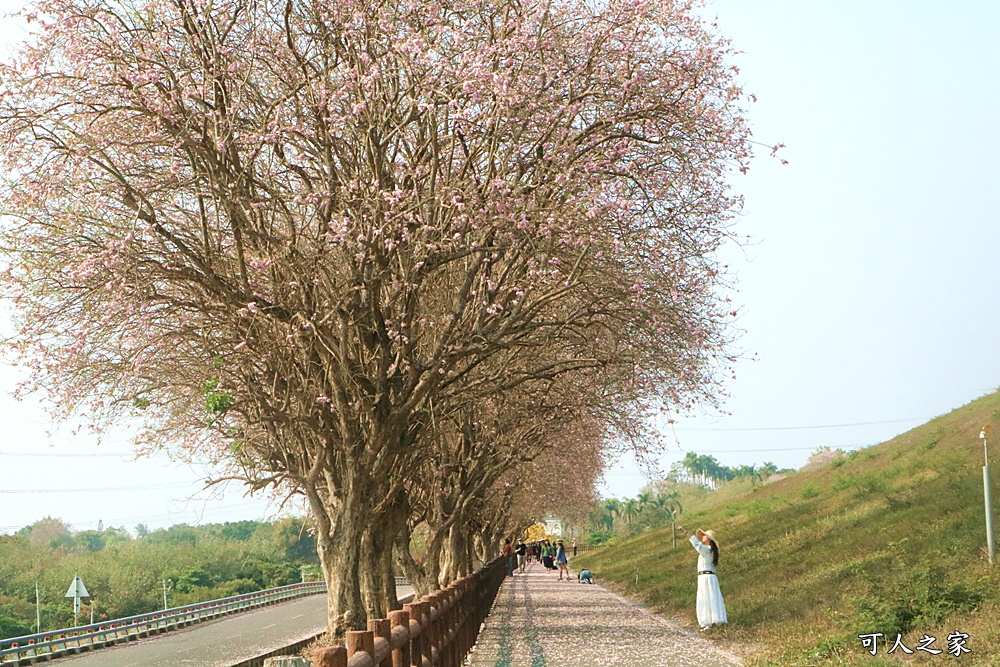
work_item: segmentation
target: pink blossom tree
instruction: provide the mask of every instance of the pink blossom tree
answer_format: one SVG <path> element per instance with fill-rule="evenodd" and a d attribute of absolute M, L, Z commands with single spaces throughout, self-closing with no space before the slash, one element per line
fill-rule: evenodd
<path fill-rule="evenodd" d="M 394 600 L 382 545 L 362 546 L 399 523 L 399 499 L 430 424 L 431 408 L 582 372 L 616 385 L 640 411 L 712 399 L 725 354 L 729 308 L 717 296 L 720 274 L 713 256 L 739 203 L 727 190 L 726 174 L 747 164 L 749 142 L 725 42 L 711 35 L 683 2 L 536 3 L 463 1 L 453 3 L 151 0 L 41 0 L 28 14 L 39 30 L 14 59 L 0 67 L 0 163 L 4 168 L 3 289 L 18 307 L 20 327 L 10 344 L 63 415 L 82 414 L 96 423 L 139 418 L 148 426 L 142 444 L 215 460 L 256 488 L 281 485 L 308 497 L 327 581 L 331 632 L 357 627 Z"/>
<path fill-rule="evenodd" d="M 409 530 L 401 530 L 396 539 L 396 560 L 420 593 L 431 591 L 471 572 L 476 526 L 499 526 L 497 520 L 485 520 L 476 512 L 499 479 L 520 478 L 517 472 L 538 470 L 537 459 L 549 460 L 553 451 L 564 457 L 578 460 L 583 468 L 595 468 L 583 450 L 600 451 L 605 446 L 611 406 L 609 386 L 600 397 L 589 391 L 580 374 L 565 374 L 557 380 L 522 384 L 518 392 L 506 392 L 496 396 L 478 396 L 471 392 L 466 401 L 432 416 L 433 427 L 423 437 L 425 456 L 415 462 L 414 482 L 405 495 L 410 508 Z M 408 552 L 411 530 L 421 523 L 426 527 L 427 546 L 418 565 Z"/>

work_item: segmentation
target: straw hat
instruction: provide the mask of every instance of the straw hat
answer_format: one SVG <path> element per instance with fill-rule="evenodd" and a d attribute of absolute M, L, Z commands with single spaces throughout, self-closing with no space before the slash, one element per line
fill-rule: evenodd
<path fill-rule="evenodd" d="M 718 541 L 713 530 L 709 529 L 704 531 L 699 528 L 696 531 L 696 535 L 700 542 L 701 536 L 707 536 L 714 542 L 718 545 Z"/>

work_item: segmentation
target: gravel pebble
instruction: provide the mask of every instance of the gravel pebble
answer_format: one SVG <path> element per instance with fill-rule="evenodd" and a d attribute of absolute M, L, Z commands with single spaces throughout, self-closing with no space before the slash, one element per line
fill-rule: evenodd
<path fill-rule="evenodd" d="M 518 574 L 505 580 L 468 662 L 473 667 L 657 667 L 661 666 L 736 667 L 739 659 L 718 648 L 711 642 L 597 585 L 580 585 L 575 579 L 559 581 L 557 574 L 533 562 L 524 575 Z"/>

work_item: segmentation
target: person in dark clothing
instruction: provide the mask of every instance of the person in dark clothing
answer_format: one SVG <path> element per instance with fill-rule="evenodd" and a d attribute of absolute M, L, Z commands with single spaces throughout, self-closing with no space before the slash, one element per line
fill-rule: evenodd
<path fill-rule="evenodd" d="M 507 559 L 507 576 L 513 576 L 514 568 L 514 554 L 509 537 L 505 542 L 502 553 L 503 557 Z"/>

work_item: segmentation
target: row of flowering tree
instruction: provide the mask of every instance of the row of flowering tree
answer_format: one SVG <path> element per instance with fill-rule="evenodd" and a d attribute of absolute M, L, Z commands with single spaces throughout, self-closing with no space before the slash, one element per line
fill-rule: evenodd
<path fill-rule="evenodd" d="M 609 443 L 641 444 L 648 413 L 713 399 L 727 356 L 729 305 L 719 297 L 722 277 L 715 255 L 739 202 L 727 190 L 726 175 L 747 165 L 749 141 L 727 48 L 683 2 L 455 0 L 451 2 L 267 0 L 42 0 L 23 14 L 35 30 L 0 74 L 0 162 L 3 166 L 3 289 L 16 308 L 18 328 L 9 345 L 61 417 L 80 416 L 98 426 L 121 420 L 144 425 L 137 446 L 215 462 L 225 477 L 307 499 L 329 590 L 329 630 L 358 628 L 396 602 L 392 571 L 398 563 L 426 590 L 467 572 L 477 548 L 482 557 L 546 510 L 589 502 Z M 409 535 L 420 524 L 430 532 L 429 561 L 409 557 Z"/>

